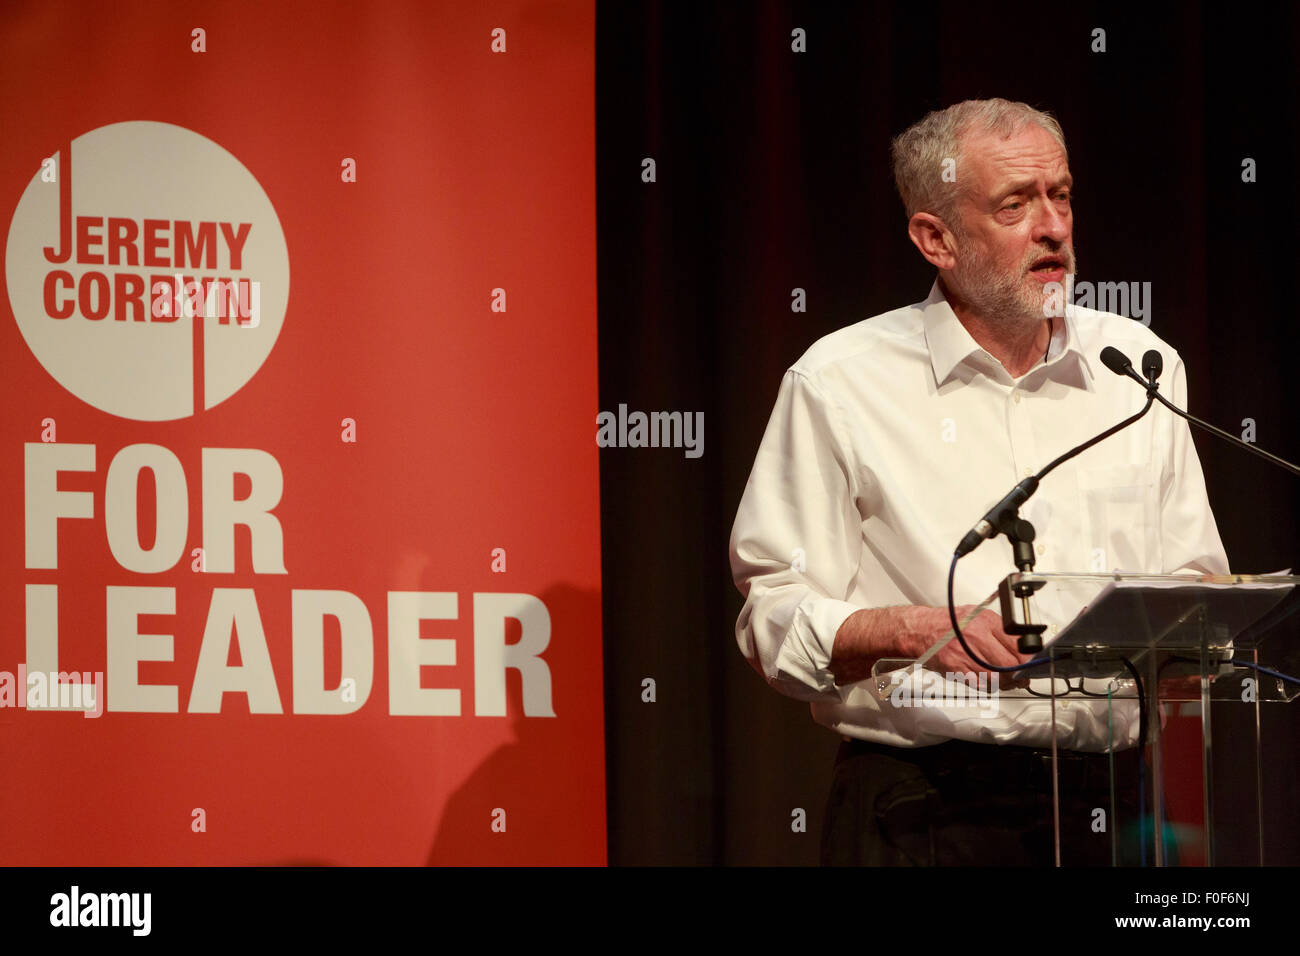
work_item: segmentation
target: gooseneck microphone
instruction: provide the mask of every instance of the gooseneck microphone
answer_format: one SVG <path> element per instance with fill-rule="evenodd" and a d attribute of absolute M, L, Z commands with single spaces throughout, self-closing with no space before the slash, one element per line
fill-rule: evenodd
<path fill-rule="evenodd" d="M 1036 474 L 1021 481 L 966 534 L 955 549 L 949 570 L 947 586 L 948 610 L 952 631 L 967 656 L 983 669 L 993 672 L 1010 672 L 1048 662 L 1048 658 L 1036 658 L 1024 664 L 1004 667 L 991 664 L 975 653 L 964 636 L 956 616 L 954 597 L 955 573 L 958 561 L 985 540 L 1004 533 L 1011 543 L 1016 566 L 1022 571 L 1032 571 L 1034 564 L 1032 542 L 1035 533 L 1032 524 L 1019 518 L 1019 508 L 1037 489 L 1042 478 L 1065 462 L 1139 420 L 1151 410 L 1156 397 L 1156 381 L 1162 368 L 1158 361 L 1143 365 L 1149 376 L 1147 400 L 1141 410 L 1090 439 L 1070 449 L 1050 462 Z M 1019 585 L 1012 589 L 1025 606 L 1025 619 L 1014 632 L 1021 635 L 1018 647 L 1023 654 L 1041 650 L 1044 625 L 1029 623 L 1027 598 L 1036 589 L 1035 585 Z M 1101 361 L 1116 374 L 1135 374 L 1129 359 L 1116 349 L 1108 348 L 1101 353 Z M 1011 599 L 1004 595 L 1004 602 Z"/>
<path fill-rule="evenodd" d="M 1022 480 L 977 523 L 963 538 L 953 553 L 956 558 L 964 557 L 986 540 L 995 536 L 1002 530 L 1003 523 L 1014 518 L 1020 506 L 1035 493 L 1042 478 L 1065 462 L 1142 418 L 1150 409 L 1154 400 L 1160 397 L 1155 392 L 1155 379 L 1160 373 L 1159 353 L 1154 353 L 1157 360 L 1151 372 L 1151 384 L 1143 383 L 1148 389 L 1148 400 L 1141 410 L 1094 437 L 1059 456 L 1034 475 Z M 1101 352 L 1101 361 L 1116 374 L 1130 374 L 1142 383 L 1127 357 L 1111 346 Z"/>
<path fill-rule="evenodd" d="M 1288 471 L 1294 475 L 1300 476 L 1300 467 L 1216 427 L 1178 408 L 1158 392 L 1152 374 L 1159 376 L 1163 362 L 1160 352 L 1151 349 L 1145 353 L 1142 360 L 1143 370 L 1147 375 L 1146 381 L 1134 370 L 1131 362 L 1123 353 L 1113 347 L 1108 346 L 1101 352 L 1101 361 L 1115 374 L 1131 378 L 1146 389 L 1149 402 L 1153 398 L 1180 417 L 1198 427 L 1254 454 Z"/>

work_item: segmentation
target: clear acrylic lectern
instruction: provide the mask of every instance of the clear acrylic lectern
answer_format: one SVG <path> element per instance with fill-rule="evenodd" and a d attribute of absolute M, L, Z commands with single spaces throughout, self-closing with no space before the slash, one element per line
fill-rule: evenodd
<path fill-rule="evenodd" d="M 965 615 L 964 625 L 984 609 L 993 609 L 1009 624 L 1046 623 L 1039 665 L 1007 674 L 982 686 L 968 675 L 940 674 L 926 663 L 954 636 L 951 632 L 918 660 L 881 660 L 867 683 L 879 707 L 958 704 L 961 719 L 994 721 L 1013 711 L 1042 721 L 1052 780 L 1057 863 L 1070 866 L 1069 852 L 1062 856 L 1062 829 L 1088 827 L 1069 836 L 1109 842 L 1112 863 L 1123 865 L 1265 865 L 1268 861 L 1265 782 L 1275 772 L 1295 773 L 1296 754 L 1269 751 L 1269 727 L 1293 716 L 1282 706 L 1300 696 L 1300 686 L 1276 675 L 1300 676 L 1300 576 L 1014 573 L 985 602 Z M 1080 819 L 1078 810 L 1063 815 L 1059 789 L 1070 784 L 1060 773 L 1071 736 L 1085 720 L 1102 731 L 1112 753 L 1129 750 L 1145 739 L 1145 765 L 1138 782 L 1121 780 L 1111 760 L 1111 801 Z M 1117 789 L 1137 796 L 1137 813 L 1118 810 Z"/>

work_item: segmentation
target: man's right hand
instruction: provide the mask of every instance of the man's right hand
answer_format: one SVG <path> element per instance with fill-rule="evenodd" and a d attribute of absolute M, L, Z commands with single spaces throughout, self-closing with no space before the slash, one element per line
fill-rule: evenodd
<path fill-rule="evenodd" d="M 923 606 L 903 606 L 888 608 L 859 610 L 845 620 L 837 633 L 830 666 L 838 683 L 849 683 L 869 677 L 872 664 L 882 658 L 915 659 L 952 629 L 947 609 Z M 962 628 L 963 635 L 975 654 L 994 666 L 1013 666 L 1031 658 L 1016 651 L 1016 638 L 1004 632 L 999 614 L 985 609 Z M 943 672 L 981 673 L 986 670 L 967 655 L 955 637 L 927 662 L 927 667 Z M 959 621 L 974 608 L 971 604 L 955 608 Z"/>

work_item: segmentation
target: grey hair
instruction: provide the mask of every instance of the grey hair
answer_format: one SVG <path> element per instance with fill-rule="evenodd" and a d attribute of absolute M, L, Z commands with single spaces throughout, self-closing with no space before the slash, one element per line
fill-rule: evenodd
<path fill-rule="evenodd" d="M 943 179 L 945 160 L 952 159 L 960 169 L 963 137 L 971 130 L 996 133 L 1004 137 L 1014 136 L 1030 123 L 1037 124 L 1053 136 L 1064 151 L 1067 145 L 1059 122 L 1050 114 L 1022 103 L 994 97 L 986 100 L 966 100 L 939 111 L 933 111 L 892 140 L 891 151 L 895 182 L 909 219 L 919 211 L 933 213 L 957 233 L 962 230 L 956 207 L 959 194 L 954 183 Z"/>

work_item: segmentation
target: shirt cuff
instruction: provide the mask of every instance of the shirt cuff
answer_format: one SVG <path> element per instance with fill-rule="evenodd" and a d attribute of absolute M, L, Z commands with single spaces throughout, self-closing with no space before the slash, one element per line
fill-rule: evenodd
<path fill-rule="evenodd" d="M 793 682 L 839 698 L 840 694 L 830 669 L 831 657 L 836 636 L 843 622 L 860 608 L 856 605 L 831 598 L 819 597 L 802 603 L 795 612 L 793 624 L 781 648 L 776 661 L 777 681 L 784 683 Z"/>

